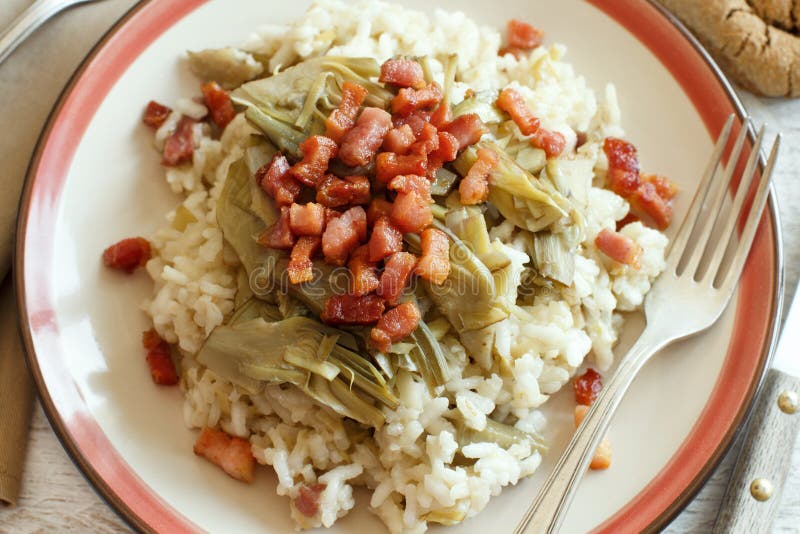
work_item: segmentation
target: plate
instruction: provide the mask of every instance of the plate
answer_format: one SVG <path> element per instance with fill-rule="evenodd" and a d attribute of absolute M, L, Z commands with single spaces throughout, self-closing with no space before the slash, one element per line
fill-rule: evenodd
<path fill-rule="evenodd" d="M 153 386 L 140 348 L 140 333 L 149 326 L 138 305 L 151 288 L 144 274 L 126 278 L 102 268 L 99 258 L 104 247 L 127 235 L 149 235 L 178 200 L 164 183 L 149 132 L 139 124 L 141 109 L 150 98 L 173 103 L 179 96 L 196 93 L 198 84 L 181 58 L 184 50 L 221 46 L 243 40 L 259 22 L 288 22 L 301 14 L 308 2 L 267 2 L 252 0 L 151 0 L 138 4 L 96 46 L 65 90 L 38 144 L 23 195 L 17 238 L 16 273 L 21 322 L 29 362 L 46 412 L 69 454 L 97 489 L 126 520 L 141 530 L 167 532 L 286 532 L 291 529 L 286 500 L 275 494 L 276 477 L 262 468 L 253 487 L 237 483 L 191 453 L 195 433 L 183 427 L 180 391 Z M 646 366 L 621 406 L 609 435 L 615 451 L 612 469 L 586 475 L 563 532 L 632 532 L 664 526 L 692 497 L 724 454 L 747 412 L 759 384 L 775 338 L 782 285 L 781 252 L 777 211 L 773 200 L 764 215 L 735 301 L 712 330 L 670 348 Z M 683 190 L 676 204 L 676 220 L 682 217 L 718 132 L 729 113 L 743 114 L 743 107 L 719 70 L 683 28 L 654 4 L 642 0 L 546 1 L 509 0 L 498 6 L 473 0 L 437 0 L 437 7 L 462 10 L 477 20 L 500 27 L 511 16 L 529 20 L 546 31 L 549 40 L 568 44 L 568 59 L 596 90 L 608 82 L 616 83 L 627 134 L 638 146 L 644 167 L 672 177 Z M 535 476 L 506 491 L 482 513 L 451 532 L 510 531 L 572 432 L 569 391 L 548 402 L 551 453 Z M 356 510 L 337 524 L 333 532 L 382 532 L 379 522 L 367 512 L 363 495 Z M 430 9 L 424 0 L 408 0 L 410 7 Z M 635 335 L 636 324 L 630 325 L 621 348 Z"/>

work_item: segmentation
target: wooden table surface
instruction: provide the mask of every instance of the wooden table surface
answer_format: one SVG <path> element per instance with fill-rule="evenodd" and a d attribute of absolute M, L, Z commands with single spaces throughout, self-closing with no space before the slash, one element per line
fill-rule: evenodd
<path fill-rule="evenodd" d="M 0 533 L 99 532 L 121 532 L 129 529 L 94 491 L 66 455 L 37 402 L 33 416 L 21 498 L 17 507 L 0 511 Z M 61 87 L 89 48 L 125 9 L 134 4 L 134 0 L 107 0 L 65 13 L 49 23 L 29 40 L 0 70 L 0 90 L 4 95 L 18 90 L 27 78 L 28 66 L 38 63 L 47 73 L 47 84 L 36 87 L 38 98 L 50 103 L 33 106 L 27 117 L 31 125 L 15 137 L 20 149 L 29 154 L 37 133 Z M 800 166 L 800 100 L 790 101 L 760 99 L 744 93 L 743 98 L 757 123 L 767 122 L 772 133 L 779 130 L 784 133 L 784 144 L 775 177 L 780 199 L 786 267 L 786 294 L 791 295 L 797 285 L 800 262 L 800 210 L 793 207 L 800 204 L 800 183 L 796 171 Z M 699 494 L 665 531 L 671 533 L 708 532 L 713 523 L 725 485 L 730 474 L 733 454 L 739 447 L 735 447 Z M 775 525 L 775 532 L 800 532 L 800 447 L 795 446 L 794 464 L 788 479 L 780 512 Z M 1 0 L 0 5 L 0 28 L 4 27 L 32 0 Z M 40 55 L 43 50 L 53 50 L 55 45 L 59 51 L 58 58 Z M 23 172 L 25 157 L 12 171 Z"/>

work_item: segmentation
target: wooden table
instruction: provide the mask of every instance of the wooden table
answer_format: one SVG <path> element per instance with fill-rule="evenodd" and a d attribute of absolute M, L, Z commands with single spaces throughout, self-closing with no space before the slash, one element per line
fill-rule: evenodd
<path fill-rule="evenodd" d="M 22 95 L 21 84 L 35 82 L 35 97 L 25 101 L 27 123 L 12 140 L 7 134 L 0 143 L 0 156 L 23 152 L 12 161 L 4 160 L 6 172 L 23 172 L 32 146 L 50 107 L 64 83 L 93 43 L 135 0 L 107 0 L 63 14 L 30 39 L 0 70 L 0 91 L 3 95 L 14 94 Z M 0 532 L 28 533 L 73 531 L 101 533 L 127 531 L 127 527 L 93 490 L 67 456 L 50 427 L 38 403 L 33 416 L 21 500 L 16 508 L 0 511 Z M 796 171 L 800 166 L 800 99 L 793 101 L 767 100 L 743 94 L 746 103 L 757 123 L 768 122 L 771 131 L 781 130 L 785 134 L 783 149 L 775 176 L 779 193 L 785 249 L 787 295 L 791 295 L 797 285 L 800 262 L 800 208 L 800 183 Z M 732 452 L 695 499 L 665 531 L 670 533 L 707 532 L 713 523 L 723 490 L 731 470 Z M 794 466 L 789 476 L 780 514 L 775 525 L 775 532 L 798 532 L 800 523 L 800 447 L 796 446 Z M 1 0 L 0 5 L 0 29 L 4 26 L 32 0 Z M 45 75 L 30 76 L 30 65 L 46 71 Z M 58 50 L 57 57 L 42 52 Z"/>

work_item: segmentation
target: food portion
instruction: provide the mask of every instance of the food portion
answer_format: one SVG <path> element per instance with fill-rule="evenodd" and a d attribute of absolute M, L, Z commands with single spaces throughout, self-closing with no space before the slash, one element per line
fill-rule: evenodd
<path fill-rule="evenodd" d="M 256 463 L 272 467 L 278 478 L 277 493 L 289 499 L 291 514 L 300 528 L 329 526 L 355 506 L 353 487 L 370 489 L 369 507 L 394 532 L 423 532 L 430 523 L 453 525 L 480 512 L 494 495 L 535 471 L 546 451 L 545 421 L 539 407 L 574 377 L 576 426 L 602 389 L 602 376 L 584 362 L 603 371 L 610 367 L 624 312 L 637 309 L 661 269 L 675 188 L 666 177 L 642 174 L 635 146 L 624 138 L 614 86 L 607 86 L 601 101 L 564 59 L 565 48 L 547 44 L 544 32 L 523 21 L 510 20 L 504 36 L 459 14 L 436 10 L 430 15 L 379 2 L 352 4 L 318 2 L 290 28 L 267 28 L 242 47 L 190 52 L 190 65 L 201 80 L 197 97 L 168 104 L 149 102 L 142 120 L 152 130 L 170 188 L 184 198 L 151 239 L 127 238 L 103 252 L 105 265 L 130 273 L 143 265 L 155 283 L 152 297 L 143 305 L 154 326 L 142 337 L 153 382 L 163 386 L 179 383 L 185 394 L 184 416 L 188 426 L 201 431 L 193 451 L 243 483 L 253 481 Z M 603 442 L 592 465 L 600 470 L 611 465 L 611 444 Z"/>

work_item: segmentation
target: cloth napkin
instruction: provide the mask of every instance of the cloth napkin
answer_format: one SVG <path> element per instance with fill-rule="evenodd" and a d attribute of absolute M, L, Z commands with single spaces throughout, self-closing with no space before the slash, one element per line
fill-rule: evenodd
<path fill-rule="evenodd" d="M 30 37 L 0 68 L 0 280 L 6 279 L 0 289 L 0 507 L 15 504 L 19 496 L 30 415 L 34 397 L 32 385 L 24 360 L 23 350 L 18 333 L 16 306 L 10 272 L 18 203 L 28 164 L 40 132 L 60 92 L 85 55 L 117 18 L 134 4 L 135 0 L 106 0 L 101 2 L 75 8 L 58 16 Z M 0 0 L 0 32 L 31 4 L 34 0 Z"/>

